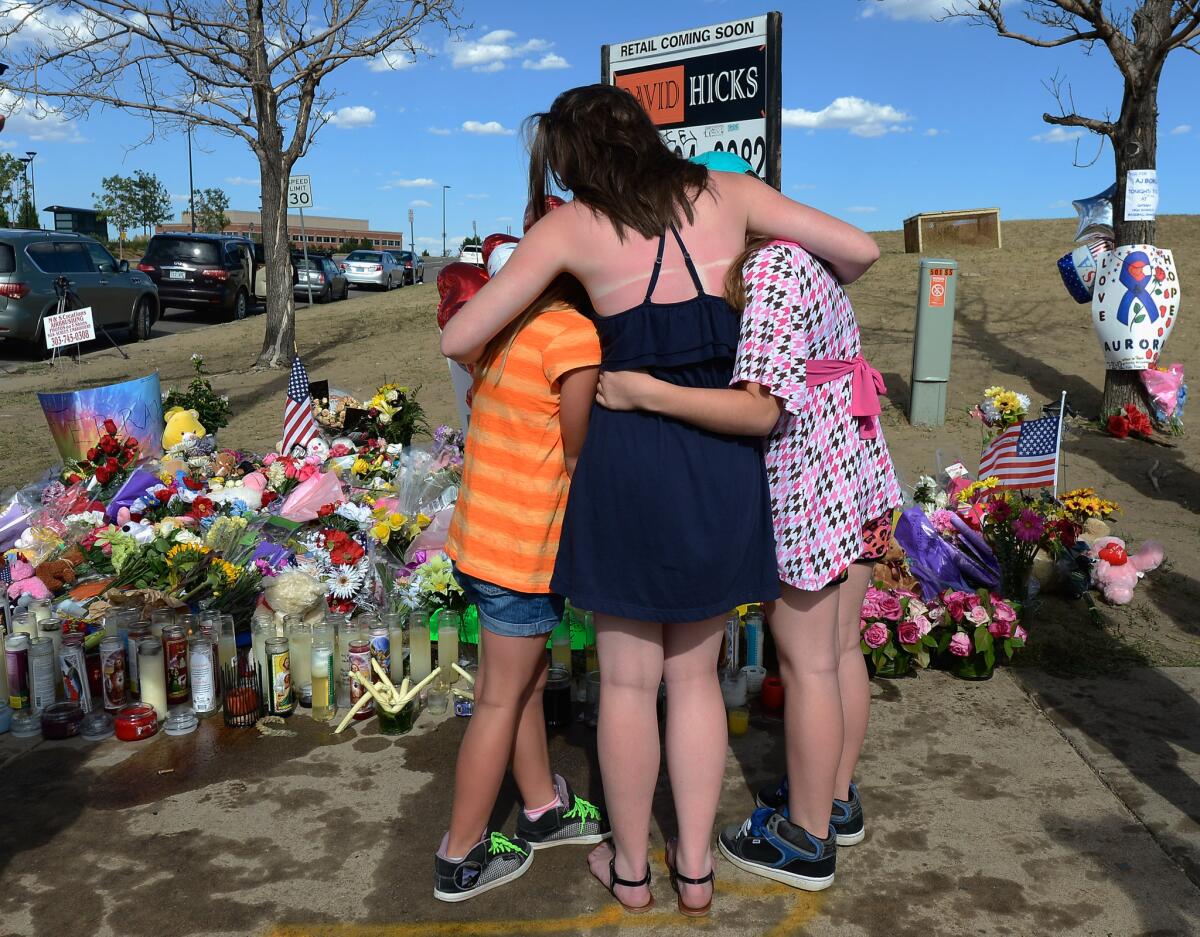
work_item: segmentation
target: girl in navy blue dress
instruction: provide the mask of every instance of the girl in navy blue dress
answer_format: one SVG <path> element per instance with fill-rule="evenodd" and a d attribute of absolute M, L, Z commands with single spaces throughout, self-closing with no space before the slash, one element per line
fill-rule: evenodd
<path fill-rule="evenodd" d="M 769 497 L 759 438 L 719 434 L 648 412 L 615 412 L 596 405 L 575 473 L 552 588 L 595 614 L 602 682 L 598 743 L 613 843 L 598 847 L 589 858 L 593 873 L 630 912 L 652 906 L 647 857 L 651 804 L 660 766 L 656 702 L 660 679 L 667 682 L 666 752 L 678 824 L 678 843 L 669 844 L 668 860 L 682 913 L 705 914 L 712 901 L 712 831 L 725 765 L 726 720 L 716 664 L 727 610 L 745 602 L 775 599 L 779 594 Z M 856 279 L 879 255 L 874 241 L 851 226 L 788 199 L 754 178 L 713 173 L 673 155 L 632 95 L 610 86 L 594 85 L 565 92 L 533 120 L 529 204 L 543 207 L 551 183 L 572 193 L 574 201 L 548 215 L 528 233 L 503 269 L 445 327 L 442 352 L 466 364 L 476 360 L 489 340 L 564 271 L 578 277 L 592 298 L 605 370 L 640 369 L 683 387 L 725 388 L 731 379 L 739 334 L 739 315 L 720 295 L 729 264 L 742 252 L 748 230 L 796 241 L 828 261 L 843 283 Z"/>

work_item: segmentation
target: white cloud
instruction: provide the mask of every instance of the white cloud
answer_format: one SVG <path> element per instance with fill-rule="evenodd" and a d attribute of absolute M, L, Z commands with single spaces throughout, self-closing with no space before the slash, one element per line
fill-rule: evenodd
<path fill-rule="evenodd" d="M 566 61 L 559 56 L 548 53 L 553 44 L 544 39 L 534 38 L 519 42 L 516 32 L 506 29 L 492 30 L 477 39 L 467 40 L 455 40 L 448 42 L 446 48 L 451 56 L 451 63 L 454 68 L 469 68 L 477 72 L 488 73 L 505 69 L 511 60 L 536 53 L 546 53 L 540 61 L 527 60 L 524 66 L 528 68 L 568 68 Z"/>
<path fill-rule="evenodd" d="M 516 131 L 504 127 L 499 122 L 494 120 L 483 122 L 472 120 L 468 120 L 462 123 L 462 130 L 465 132 L 480 135 L 513 135 Z"/>
<path fill-rule="evenodd" d="M 432 187 L 436 185 L 436 181 L 430 178 L 421 177 L 419 178 L 396 178 L 387 182 L 382 188 L 386 189 L 405 188 L 415 188 Z"/>
<path fill-rule="evenodd" d="M 497 222 L 502 223 L 510 223 L 514 221 L 513 217 L 509 216 L 499 216 L 493 220 Z"/>
<path fill-rule="evenodd" d="M 450 129 L 446 128 L 432 126 L 427 129 L 430 134 L 441 136 L 449 136 L 452 132 Z"/>
<path fill-rule="evenodd" d="M 782 112 L 782 126 L 811 129 L 847 129 L 853 135 L 864 137 L 876 137 L 891 132 L 904 132 L 911 129 L 903 125 L 913 119 L 909 114 L 890 105 L 877 103 L 853 96 L 843 96 L 835 99 L 826 107 L 818 111 L 811 111 L 801 108 L 790 109 L 784 108 Z"/>
<path fill-rule="evenodd" d="M 878 212 L 878 206 L 870 206 L 860 205 L 858 206 L 850 206 L 845 209 L 848 213 L 863 214 L 868 214 Z"/>
<path fill-rule="evenodd" d="M 523 69 L 536 70 L 542 70 L 565 69 L 570 67 L 569 61 L 556 53 L 548 52 L 537 60 L 525 59 L 522 64 Z"/>
<path fill-rule="evenodd" d="M 248 185 L 257 186 L 261 185 L 261 180 L 256 177 L 232 176 L 224 177 L 224 182 L 229 185 Z"/>
<path fill-rule="evenodd" d="M 935 128 L 929 128 L 924 131 L 924 136 L 935 137 L 940 135 L 944 135 L 947 131 Z"/>
<path fill-rule="evenodd" d="M 943 16 L 948 8 L 954 5 L 954 0 L 867 0 L 861 11 L 862 18 L 869 18 L 879 13 L 896 20 L 929 20 Z"/>
<path fill-rule="evenodd" d="M 405 70 L 416 65 L 418 61 L 418 54 L 430 51 L 423 44 L 415 43 L 414 53 L 400 45 L 393 49 L 367 60 L 367 66 L 370 71 L 378 73 Z"/>
<path fill-rule="evenodd" d="M 326 114 L 329 124 L 344 129 L 354 129 L 373 125 L 377 113 L 371 108 L 361 105 L 352 105 L 340 108 L 335 112 L 330 112 Z"/>
<path fill-rule="evenodd" d="M 190 203 L 189 195 L 185 194 L 175 194 L 170 194 L 170 199 L 173 204 L 185 205 Z"/>
<path fill-rule="evenodd" d="M 432 207 L 431 203 L 429 201 L 422 199 L 417 199 L 410 202 L 410 207 L 416 208 L 421 207 L 427 208 Z"/>
<path fill-rule="evenodd" d="M 1188 124 L 1181 124 L 1170 130 L 1170 135 L 1182 135 L 1191 132 L 1192 126 Z"/>
<path fill-rule="evenodd" d="M 5 129 L 11 134 L 17 134 L 34 141 L 45 142 L 80 143 L 88 142 L 78 130 L 76 123 L 65 115 L 61 109 L 49 106 L 42 102 L 36 104 L 15 94 L 9 90 L 3 88 L 0 92 L 0 113 L 6 114 Z"/>
<path fill-rule="evenodd" d="M 1086 132 L 1080 128 L 1069 129 L 1059 126 L 1054 126 L 1046 132 L 1034 135 L 1030 139 L 1036 142 L 1055 144 L 1073 142 L 1083 137 Z"/>

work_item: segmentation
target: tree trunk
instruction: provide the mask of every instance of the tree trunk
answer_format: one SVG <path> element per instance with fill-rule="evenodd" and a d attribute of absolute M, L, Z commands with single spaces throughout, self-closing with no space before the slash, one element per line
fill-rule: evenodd
<path fill-rule="evenodd" d="M 267 272 L 266 325 L 263 345 L 256 363 L 257 368 L 276 368 L 289 367 L 296 352 L 293 286 L 291 273 L 290 244 L 287 231 L 286 200 L 288 170 L 280 156 L 260 158 L 262 209 L 262 237 Z"/>
<path fill-rule="evenodd" d="M 1127 81 L 1114 144 L 1116 171 L 1116 193 L 1113 200 L 1113 222 L 1116 245 L 1154 244 L 1156 239 L 1156 221 L 1125 221 L 1126 176 L 1129 170 L 1156 169 L 1157 130 L 1157 92 L 1160 71 L 1156 71 L 1137 86 Z M 1137 370 L 1106 370 L 1101 419 L 1131 403 L 1149 415 L 1154 411 Z"/>

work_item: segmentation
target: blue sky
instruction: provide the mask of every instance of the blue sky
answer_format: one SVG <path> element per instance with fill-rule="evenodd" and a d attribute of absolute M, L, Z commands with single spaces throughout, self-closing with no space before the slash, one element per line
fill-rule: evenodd
<path fill-rule="evenodd" d="M 377 71 L 360 62 L 345 66 L 328 81 L 339 92 L 334 119 L 296 170 L 310 174 L 319 213 L 368 218 L 375 228 L 407 228 L 407 209 L 415 208 L 418 246 L 441 251 L 441 186 L 448 183 L 447 227 L 452 245 L 476 225 L 480 235 L 518 227 L 524 201 L 525 155 L 517 129 L 525 116 L 548 105 L 558 91 L 599 79 L 599 45 L 781 9 L 784 13 L 783 177 L 785 193 L 873 230 L 898 228 L 903 218 L 918 211 L 998 205 L 1006 218 L 1074 216 L 1069 201 L 1105 189 L 1114 172 L 1108 147 L 1092 168 L 1074 168 L 1076 134 L 1052 129 L 1039 118 L 1055 104 L 1043 84 L 1057 70 L 1071 82 L 1080 111 L 1095 116 L 1120 109 L 1120 77 L 1102 49 L 1089 59 L 1078 45 L 1049 50 L 1030 48 L 961 22 L 935 23 L 929 18 L 946 0 L 763 0 L 610 0 L 604 3 L 523 2 L 504 5 L 463 2 L 464 21 L 474 25 L 456 43 L 433 31 L 421 38 L 432 54 L 403 69 Z M 89 206 L 102 176 L 142 169 L 157 173 L 182 203 L 187 187 L 186 142 L 183 136 L 128 150 L 146 131 L 140 118 L 107 111 L 73 124 L 10 119 L 0 145 L 13 151 L 35 150 L 38 202 Z M 1160 90 L 1159 169 L 1162 213 L 1200 213 L 1200 180 L 1193 171 L 1200 153 L 1200 119 L 1195 96 L 1200 58 L 1178 51 L 1168 62 Z M 196 186 L 222 186 L 237 209 L 258 208 L 257 162 L 243 144 L 200 129 L 195 154 Z M 1096 143 L 1087 137 L 1078 142 L 1081 162 L 1094 156 Z"/>

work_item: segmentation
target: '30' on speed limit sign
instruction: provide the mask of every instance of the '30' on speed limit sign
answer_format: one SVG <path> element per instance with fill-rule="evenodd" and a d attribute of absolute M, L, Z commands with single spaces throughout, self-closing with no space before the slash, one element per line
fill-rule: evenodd
<path fill-rule="evenodd" d="M 289 208 L 310 208 L 313 202 L 310 178 L 309 175 L 289 176 L 287 202 Z"/>

